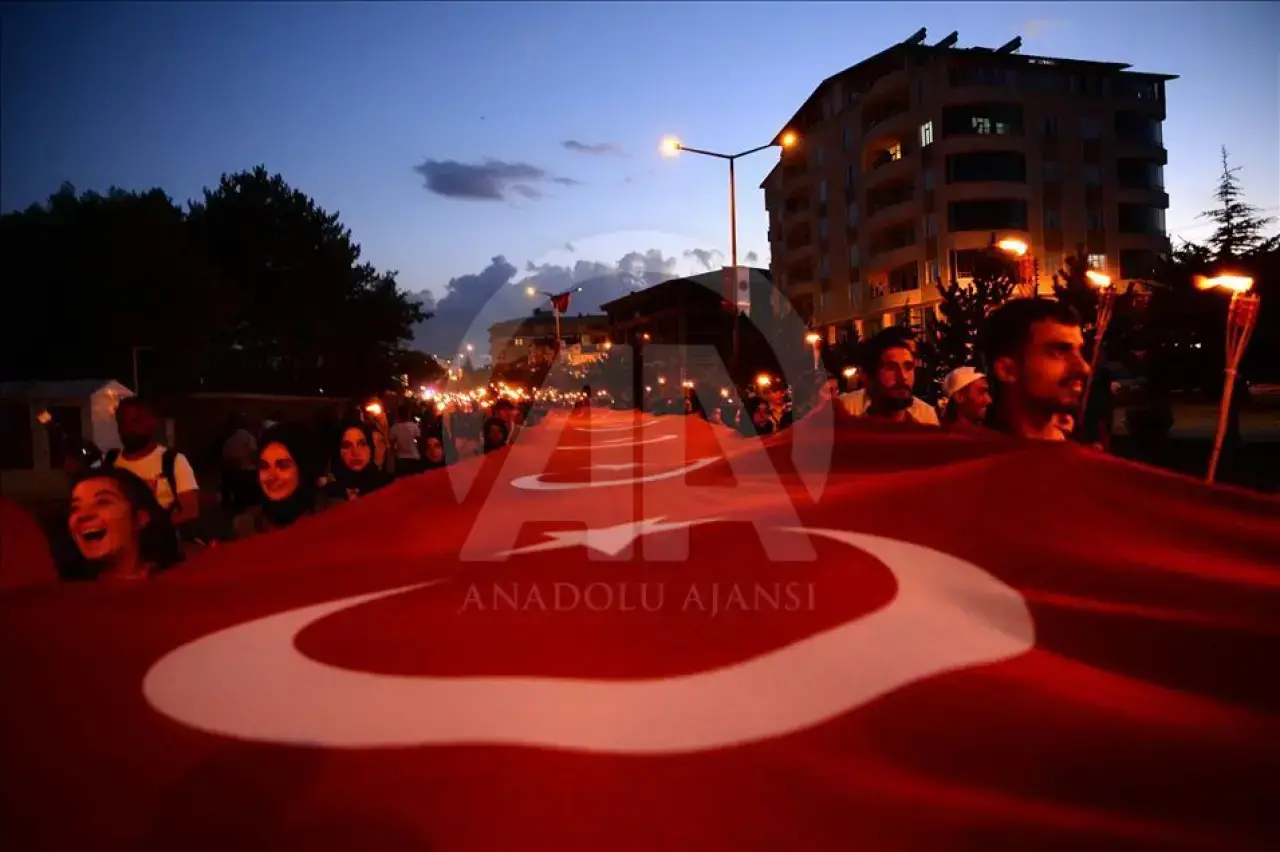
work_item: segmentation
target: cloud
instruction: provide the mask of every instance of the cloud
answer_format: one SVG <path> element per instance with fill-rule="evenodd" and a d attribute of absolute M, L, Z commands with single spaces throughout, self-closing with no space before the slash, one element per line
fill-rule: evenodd
<path fill-rule="evenodd" d="M 581 285 L 583 292 L 573 294 L 570 313 L 597 313 L 601 304 L 677 276 L 679 263 L 678 258 L 665 256 L 659 249 L 627 252 L 614 264 L 579 259 L 571 265 L 527 263 L 522 271 L 501 255 L 495 256 L 482 271 L 450 279 L 439 300 L 428 290 L 412 296 L 434 306 L 435 316 L 415 329 L 414 346 L 423 351 L 444 356 L 457 351 L 463 342 L 472 343 L 480 353 L 488 350 L 488 327 L 497 322 L 526 316 L 543 304 L 526 296 L 526 287 L 533 287 L 536 291 L 559 292 Z"/>
<path fill-rule="evenodd" d="M 717 250 L 695 249 L 684 251 L 683 256 L 687 259 L 692 259 L 704 269 L 709 270 L 723 266 L 723 254 Z"/>
<path fill-rule="evenodd" d="M 596 156 L 621 156 L 623 152 L 617 144 L 610 142 L 603 142 L 594 144 L 571 140 L 566 140 L 561 143 L 564 148 L 571 151 Z"/>
<path fill-rule="evenodd" d="M 427 159 L 412 169 L 424 178 L 424 186 L 429 192 L 446 198 L 493 201 L 509 200 L 513 195 L 533 200 L 544 197 L 538 185 L 549 183 L 572 187 L 581 183 L 571 178 L 555 176 L 540 168 L 527 163 L 486 159 L 477 165 L 450 160 Z"/>
<path fill-rule="evenodd" d="M 1021 28 L 1024 36 L 1028 39 L 1037 39 L 1052 30 L 1062 28 L 1067 26 L 1067 21 L 1056 19 L 1033 19 L 1024 23 Z"/>
<path fill-rule="evenodd" d="M 759 263 L 759 255 L 754 251 L 748 251 L 745 256 L 745 261 L 750 264 Z"/>

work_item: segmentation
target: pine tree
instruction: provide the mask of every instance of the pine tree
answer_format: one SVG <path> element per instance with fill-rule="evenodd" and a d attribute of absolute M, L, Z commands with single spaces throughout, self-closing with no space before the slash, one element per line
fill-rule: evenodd
<path fill-rule="evenodd" d="M 971 282 L 963 285 L 954 278 L 947 284 L 937 282 L 941 300 L 938 309 L 939 316 L 930 341 L 935 378 L 940 378 L 956 367 L 977 365 L 976 347 L 988 313 L 1011 297 L 1017 285 L 1016 269 L 1004 253 L 995 248 L 994 239 L 992 245 L 980 255 L 975 265 Z"/>
<path fill-rule="evenodd" d="M 1222 171 L 1214 196 L 1218 206 L 1200 215 L 1215 224 L 1215 230 L 1206 242 L 1217 260 L 1234 260 L 1262 251 L 1274 250 L 1278 237 L 1264 238 L 1263 232 L 1274 218 L 1260 215 L 1260 208 L 1246 203 L 1238 177 L 1239 167 L 1230 168 L 1228 152 L 1224 145 L 1221 150 L 1222 162 Z"/>

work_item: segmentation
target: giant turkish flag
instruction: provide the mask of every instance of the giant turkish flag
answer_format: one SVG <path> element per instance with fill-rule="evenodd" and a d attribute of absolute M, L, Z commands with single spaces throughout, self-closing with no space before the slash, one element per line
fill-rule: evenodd
<path fill-rule="evenodd" d="M 277 533 L 219 547 L 136 588 L 88 584 L 13 591 L 0 596 L 0 837 L 10 850 L 744 850 L 1274 849 L 1280 833 L 1280 506 L 1274 499 L 1198 483 L 1078 448 L 812 418 L 762 442 L 699 421 L 595 412 L 554 416 L 500 453 L 408 479 Z"/>

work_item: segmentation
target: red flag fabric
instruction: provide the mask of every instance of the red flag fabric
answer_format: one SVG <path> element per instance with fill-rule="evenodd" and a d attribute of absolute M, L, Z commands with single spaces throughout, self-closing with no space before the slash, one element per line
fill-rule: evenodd
<path fill-rule="evenodd" d="M 408 479 L 280 532 L 223 546 L 138 587 L 75 584 L 0 595 L 0 823 L 10 849 L 691 849 L 1275 849 L 1280 733 L 1276 664 L 1280 635 L 1280 536 L 1276 499 L 1208 486 L 1079 448 L 810 418 L 762 442 L 695 420 L 597 413 L 553 417 L 500 453 Z M 829 473 L 806 450 L 829 445 Z"/>
<path fill-rule="evenodd" d="M 563 315 L 567 313 L 569 308 L 571 293 L 566 292 L 551 297 L 551 301 L 556 312 Z"/>

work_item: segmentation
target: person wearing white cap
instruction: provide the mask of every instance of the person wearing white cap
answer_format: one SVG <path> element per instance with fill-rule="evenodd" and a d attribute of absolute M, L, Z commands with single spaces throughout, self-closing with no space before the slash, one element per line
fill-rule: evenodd
<path fill-rule="evenodd" d="M 990 389 L 986 377 L 973 367 L 963 366 L 953 370 L 943 379 L 943 394 L 947 401 L 942 418 L 944 425 L 969 425 L 974 426 L 982 424 L 991 401 Z"/>

